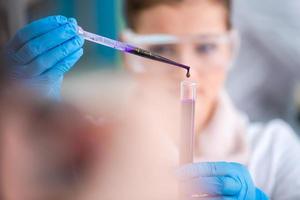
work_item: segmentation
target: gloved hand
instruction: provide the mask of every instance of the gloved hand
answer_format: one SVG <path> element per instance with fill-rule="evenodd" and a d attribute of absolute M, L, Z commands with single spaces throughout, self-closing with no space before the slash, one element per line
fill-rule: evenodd
<path fill-rule="evenodd" d="M 218 163 L 204 163 L 192 164 L 184 166 L 178 170 L 178 174 L 181 185 L 183 189 L 184 196 L 188 197 L 188 198 L 193 196 L 201 199 L 214 200 L 219 200 L 223 199 L 230 200 L 268 200 L 268 198 L 260 189 L 256 188 L 246 167 L 236 163 L 216 162 Z"/>
<path fill-rule="evenodd" d="M 35 90 L 46 96 L 53 98 L 59 98 L 61 86 L 64 74 L 71 69 L 74 64 L 78 61 L 83 54 L 83 48 L 84 40 L 77 32 L 77 23 L 75 19 L 62 16 L 52 16 L 34 22 L 21 29 L 8 44 L 5 51 L 10 67 L 10 77 L 20 81 L 30 88 Z"/>

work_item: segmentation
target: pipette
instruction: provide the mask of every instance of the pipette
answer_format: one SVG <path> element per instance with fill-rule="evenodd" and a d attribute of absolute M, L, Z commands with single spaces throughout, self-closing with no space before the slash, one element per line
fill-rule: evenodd
<path fill-rule="evenodd" d="M 78 25 L 78 33 L 86 40 L 115 49 L 123 52 L 128 53 L 147 58 L 153 60 L 169 64 L 185 69 L 187 72 L 186 76 L 190 78 L 190 67 L 176 62 L 167 58 L 161 56 L 146 50 L 118 41 L 102 36 L 91 33 L 84 30 L 80 27 Z"/>

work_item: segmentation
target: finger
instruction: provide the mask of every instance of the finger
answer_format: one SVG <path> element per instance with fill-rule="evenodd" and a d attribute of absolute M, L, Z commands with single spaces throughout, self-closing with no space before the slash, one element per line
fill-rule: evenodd
<path fill-rule="evenodd" d="M 51 17 L 44 18 L 31 23 L 19 31 L 13 39 L 8 43 L 8 47 L 13 51 L 15 52 L 16 51 L 20 48 L 26 43 L 34 38 L 38 37 L 54 29 L 55 29 L 68 22 L 67 18 L 63 16 L 49 16 Z"/>
<path fill-rule="evenodd" d="M 255 192 L 256 190 L 256 199 L 265 199 L 265 200 L 269 199 L 265 193 L 261 190 L 257 188 L 256 188 Z"/>
<path fill-rule="evenodd" d="M 67 57 L 60 61 L 53 67 L 44 72 L 41 76 L 43 78 L 50 79 L 54 78 L 55 79 L 62 76 L 73 67 L 78 60 L 82 57 L 83 53 L 83 49 L 81 48 Z"/>
<path fill-rule="evenodd" d="M 26 77 L 31 76 L 29 77 L 36 76 L 37 76 L 41 74 L 55 65 L 62 60 L 63 60 L 75 52 L 81 49 L 84 43 L 84 39 L 80 36 L 76 36 L 70 40 L 43 54 L 26 66 L 23 71 L 23 75 Z"/>
<path fill-rule="evenodd" d="M 177 171 L 177 175 L 180 180 L 188 180 L 194 178 L 201 177 L 220 176 L 233 175 L 235 174 L 235 170 L 238 164 L 233 163 L 221 162 L 210 162 L 208 163 L 204 163 L 190 164 L 182 167 Z"/>
<path fill-rule="evenodd" d="M 26 64 L 47 51 L 60 45 L 69 40 L 75 36 L 77 36 L 77 25 L 73 23 L 68 23 L 64 25 L 45 34 L 34 39 L 27 43 L 20 49 L 15 53 L 15 60 L 16 60 L 21 64 Z"/>
<path fill-rule="evenodd" d="M 188 198 L 188 200 L 237 200 L 237 198 L 233 197 L 199 197 L 196 196 Z"/>
<path fill-rule="evenodd" d="M 211 196 L 204 194 L 202 195 L 194 195 L 190 196 L 192 195 L 187 196 L 187 195 L 185 196 L 183 196 L 179 199 L 192 200 L 236 200 L 239 198 L 227 196 Z"/>
<path fill-rule="evenodd" d="M 239 181 L 233 178 L 225 176 L 222 176 L 218 177 L 203 177 L 189 180 L 182 183 L 182 187 L 185 194 L 193 195 L 197 195 L 206 194 L 210 196 L 235 196 L 239 194 L 242 187 Z"/>

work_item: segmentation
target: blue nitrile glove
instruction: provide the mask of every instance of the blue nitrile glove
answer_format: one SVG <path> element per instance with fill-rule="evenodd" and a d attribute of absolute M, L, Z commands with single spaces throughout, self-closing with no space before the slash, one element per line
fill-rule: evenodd
<path fill-rule="evenodd" d="M 243 165 L 235 163 L 218 162 L 216 163 L 200 163 L 187 165 L 182 167 L 177 171 L 183 191 L 184 195 L 188 198 L 193 196 L 201 199 L 214 200 L 219 200 L 223 199 L 230 200 L 268 200 L 268 198 L 260 189 L 256 188 L 248 171 Z"/>
<path fill-rule="evenodd" d="M 52 16 L 34 22 L 21 29 L 7 45 L 6 49 L 5 49 L 11 70 L 10 77 L 23 82 L 26 86 L 37 91 L 46 96 L 57 99 L 60 97 L 60 91 L 64 73 L 70 70 L 73 65 L 78 61 L 83 54 L 83 48 L 84 40 L 77 32 L 77 23 L 75 19 L 62 16 Z"/>

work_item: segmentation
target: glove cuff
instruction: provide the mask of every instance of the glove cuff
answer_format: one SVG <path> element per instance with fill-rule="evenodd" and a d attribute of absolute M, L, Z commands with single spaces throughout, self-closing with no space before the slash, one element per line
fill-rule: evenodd
<path fill-rule="evenodd" d="M 258 188 L 257 187 L 255 193 L 256 191 L 256 196 L 255 200 L 269 200 L 269 199 L 265 193 L 261 190 Z"/>

